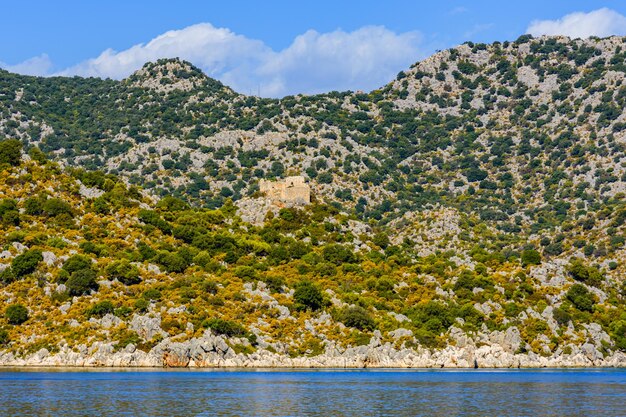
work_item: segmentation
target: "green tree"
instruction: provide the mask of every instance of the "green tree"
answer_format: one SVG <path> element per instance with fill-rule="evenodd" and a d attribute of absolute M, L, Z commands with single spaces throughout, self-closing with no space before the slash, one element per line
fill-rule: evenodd
<path fill-rule="evenodd" d="M 316 285 L 309 281 L 302 281 L 296 285 L 294 293 L 294 299 L 296 302 L 296 308 L 299 310 L 306 310 L 317 311 L 323 307 L 323 296 L 320 290 Z"/>
<path fill-rule="evenodd" d="M 15 325 L 19 325 L 23 323 L 28 320 L 29 316 L 28 309 L 21 304 L 12 304 L 6 308 L 5 315 L 9 323 Z"/>
<path fill-rule="evenodd" d="M 324 259 L 329 262 L 339 265 L 343 263 L 352 263 L 356 262 L 356 257 L 354 253 L 348 248 L 340 244 L 329 244 L 324 247 L 322 253 Z"/>
<path fill-rule="evenodd" d="M 522 252 L 521 257 L 521 261 L 523 266 L 534 265 L 539 265 L 541 262 L 541 256 L 539 252 L 537 250 L 533 249 L 527 249 Z"/>
<path fill-rule="evenodd" d="M 10 339 L 8 331 L 4 329 L 0 329 L 0 346 L 5 346 L 9 343 Z"/>
<path fill-rule="evenodd" d="M 132 265 L 128 260 L 124 259 L 122 260 L 116 261 L 110 264 L 106 268 L 106 274 L 111 280 L 116 279 L 126 285 L 132 285 L 137 284 L 142 281 L 139 276 L 139 271 L 137 267 Z"/>
<path fill-rule="evenodd" d="M 353 327 L 363 331 L 366 330 L 373 330 L 375 327 L 375 321 L 367 310 L 362 307 L 358 306 L 352 306 L 346 308 L 342 311 L 340 315 L 340 319 L 345 325 L 349 327 Z"/>
<path fill-rule="evenodd" d="M 113 304 L 110 300 L 104 300 L 94 304 L 94 305 L 87 309 L 86 313 L 88 317 L 102 317 L 107 314 L 111 314 L 114 312 L 115 308 Z"/>
<path fill-rule="evenodd" d="M 247 336 L 248 332 L 243 326 L 238 323 L 231 321 L 226 320 L 219 318 L 211 318 L 202 323 L 203 327 L 209 328 L 219 334 L 225 335 L 231 337 L 243 337 Z"/>
<path fill-rule="evenodd" d="M 78 254 L 72 256 L 65 261 L 62 267 L 67 273 L 71 274 L 79 270 L 88 269 L 92 269 L 92 260 L 87 256 Z"/>
<path fill-rule="evenodd" d="M 602 281 L 604 277 L 600 271 L 596 267 L 590 266 L 585 265 L 581 259 L 573 259 L 568 266 L 567 270 L 569 273 L 575 280 L 583 282 L 589 285 L 598 286 Z"/>
<path fill-rule="evenodd" d="M 47 157 L 46 155 L 40 148 L 36 147 L 31 147 L 28 153 L 32 160 L 33 160 L 42 165 L 46 163 L 47 161 Z"/>
<path fill-rule="evenodd" d="M 40 250 L 28 250 L 22 254 L 15 257 L 12 262 L 11 267 L 13 274 L 18 278 L 22 277 L 35 271 L 35 270 L 40 262 L 44 260 Z"/>
<path fill-rule="evenodd" d="M 20 219 L 16 201 L 12 199 L 2 199 L 0 202 L 0 219 L 4 225 L 11 225 L 18 226 L 20 223 Z"/>
<path fill-rule="evenodd" d="M 387 234 L 383 232 L 379 232 L 374 235 L 374 236 L 372 240 L 373 243 L 383 249 L 388 248 L 386 247 L 390 245 L 390 240 Z"/>
<path fill-rule="evenodd" d="M 47 216 L 52 217 L 57 217 L 65 214 L 70 215 L 72 214 L 72 210 L 70 204 L 65 201 L 58 198 L 50 198 L 45 201 L 42 207 L 43 211 Z"/>
<path fill-rule="evenodd" d="M 80 269 L 71 274 L 65 285 L 70 296 L 79 296 L 87 294 L 92 290 L 97 291 L 98 285 L 96 280 L 97 276 L 96 272 L 91 269 Z"/>
<path fill-rule="evenodd" d="M 9 139 L 7 140 L 0 141 L 0 165 L 16 166 L 20 164 L 21 157 L 22 145 L 20 141 L 15 139 Z"/>
<path fill-rule="evenodd" d="M 578 309 L 582 311 L 586 311 L 591 312 L 595 301 L 593 296 L 585 286 L 580 284 L 575 284 L 566 292 L 566 298 Z"/>

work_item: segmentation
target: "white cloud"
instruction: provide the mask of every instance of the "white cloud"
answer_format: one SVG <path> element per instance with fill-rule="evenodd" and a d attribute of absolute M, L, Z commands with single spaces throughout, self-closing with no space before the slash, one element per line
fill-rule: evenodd
<path fill-rule="evenodd" d="M 188 61 L 201 68 L 207 75 L 219 79 L 239 92 L 256 94 L 259 90 L 262 96 L 280 97 L 288 94 L 324 92 L 334 90 L 369 90 L 382 86 L 394 78 L 396 74 L 424 56 L 420 52 L 421 35 L 417 32 L 395 33 L 381 26 L 367 26 L 351 32 L 339 30 L 327 33 L 321 33 L 311 30 L 295 38 L 291 45 L 280 51 L 274 50 L 261 41 L 245 37 L 225 28 L 217 28 L 208 23 L 201 23 L 178 30 L 169 31 L 145 43 L 135 45 L 123 51 L 106 50 L 98 56 L 63 70 L 53 75 L 76 75 L 120 79 L 126 77 L 146 63 L 157 59 L 178 57 Z M 43 56 L 31 59 L 30 66 L 26 62 L 9 68 L 13 72 L 33 73 L 37 67 L 40 74 L 49 72 L 51 66 L 48 58 Z M 37 60 L 47 61 L 47 65 L 36 66 Z"/>
<path fill-rule="evenodd" d="M 420 57 L 418 47 L 421 37 L 417 32 L 397 34 L 379 26 L 368 26 L 349 33 L 340 30 L 322 34 L 311 30 L 297 37 L 289 47 L 271 57 L 256 71 L 257 78 L 266 84 L 265 88 L 271 88 L 266 93 L 270 95 L 280 95 L 284 92 L 302 92 L 315 93 L 334 90 L 359 89 L 368 90 L 379 87 L 388 82 L 401 70 L 405 69 Z"/>
<path fill-rule="evenodd" d="M 154 61 L 160 58 L 173 58 L 178 57 L 187 60 L 200 67 L 210 76 L 217 77 L 236 68 L 263 61 L 267 55 L 271 55 L 272 51 L 261 42 L 244 37 L 224 28 L 216 28 L 207 22 L 190 26 L 180 30 L 172 30 L 158 36 L 147 43 L 135 45 L 128 49 L 118 52 L 108 48 L 98 56 L 61 71 L 59 75 L 72 75 L 106 77 L 117 79 L 126 77 L 149 61 Z"/>
<path fill-rule="evenodd" d="M 48 75 L 52 67 L 52 63 L 47 54 L 42 54 L 42 55 L 30 58 L 20 63 L 13 65 L 11 65 L 0 62 L 0 68 L 6 69 L 8 71 L 28 75 L 41 76 Z"/>
<path fill-rule="evenodd" d="M 626 17 L 615 11 L 607 8 L 603 8 L 587 13 L 581 12 L 571 13 L 559 19 L 553 20 L 536 20 L 532 22 L 525 32 L 534 36 L 547 35 L 563 35 L 575 38 L 586 38 L 592 36 L 605 37 L 613 35 L 626 35 Z"/>

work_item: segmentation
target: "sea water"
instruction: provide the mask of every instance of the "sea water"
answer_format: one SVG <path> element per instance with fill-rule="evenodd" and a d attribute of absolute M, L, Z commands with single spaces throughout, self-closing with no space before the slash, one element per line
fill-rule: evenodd
<path fill-rule="evenodd" d="M 592 370 L 307 370 L 155 370 L 0 369 L 0 416 L 446 416 L 626 416 L 626 369 Z"/>

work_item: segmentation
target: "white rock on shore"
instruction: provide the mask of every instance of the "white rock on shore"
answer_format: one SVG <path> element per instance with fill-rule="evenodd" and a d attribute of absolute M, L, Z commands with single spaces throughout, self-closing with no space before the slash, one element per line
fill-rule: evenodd
<path fill-rule="evenodd" d="M 144 352 L 131 345 L 117 351 L 112 343 L 98 341 L 88 348 L 82 345 L 75 349 L 64 346 L 54 355 L 44 349 L 21 359 L 10 352 L 0 353 L 0 366 L 118 367 L 171 367 L 210 368 L 233 367 L 278 368 L 465 368 L 590 367 L 626 367 L 626 355 L 620 352 L 605 357 L 591 344 L 586 344 L 581 347 L 571 346 L 571 353 L 565 354 L 560 351 L 550 356 L 542 356 L 532 353 L 516 353 L 512 351 L 517 343 L 501 346 L 496 344 L 477 347 L 467 340 L 464 346 L 449 346 L 441 350 L 432 351 L 424 348 L 412 349 L 395 349 L 391 343 L 382 344 L 376 334 L 367 345 L 343 349 L 328 345 L 325 353 L 314 357 L 292 357 L 262 349 L 250 354 L 237 354 L 222 336 L 216 336 L 207 331 L 201 337 L 178 343 L 166 338 L 148 352 Z M 513 330 L 510 335 L 502 334 L 501 338 L 517 341 Z"/>

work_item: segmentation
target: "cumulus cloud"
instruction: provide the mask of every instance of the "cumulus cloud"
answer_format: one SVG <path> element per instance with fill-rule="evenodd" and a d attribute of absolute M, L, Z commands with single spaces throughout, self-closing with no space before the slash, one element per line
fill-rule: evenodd
<path fill-rule="evenodd" d="M 532 22 L 525 32 L 534 36 L 547 35 L 563 35 L 575 38 L 586 38 L 592 36 L 605 37 L 613 35 L 626 35 L 626 16 L 607 8 L 602 8 L 588 13 L 578 12 L 569 14 L 559 19 L 553 20 L 536 20 Z"/>
<path fill-rule="evenodd" d="M 180 30 L 172 30 L 158 36 L 145 44 L 137 44 L 128 49 L 118 52 L 108 48 L 98 56 L 61 71 L 59 75 L 71 75 L 90 76 L 119 79 L 126 77 L 149 61 L 154 61 L 160 58 L 172 58 L 179 57 L 200 66 L 209 76 L 216 77 L 240 67 L 252 65 L 264 60 L 267 55 L 271 55 L 272 51 L 260 41 L 249 39 L 224 28 L 217 28 L 207 23 L 203 23 L 190 26 Z"/>
<path fill-rule="evenodd" d="M 218 28 L 208 23 L 201 23 L 178 30 L 172 30 L 158 36 L 146 43 L 137 44 L 123 51 L 105 50 L 98 56 L 58 72 L 53 75 L 73 75 L 120 79 L 126 77 L 146 63 L 161 58 L 179 58 L 189 61 L 203 70 L 207 75 L 219 79 L 239 92 L 258 94 L 268 97 L 278 97 L 290 94 L 327 92 L 333 90 L 369 90 L 382 86 L 394 78 L 396 74 L 424 56 L 420 53 L 421 35 L 417 32 L 396 33 L 381 26 L 367 26 L 351 32 L 339 30 L 327 33 L 321 33 L 311 30 L 299 36 L 285 49 L 276 51 L 260 40 L 251 39 L 225 28 Z M 22 73 L 50 74 L 51 63 L 47 56 L 41 56 L 12 67 L 4 66 L 12 71 Z"/>
<path fill-rule="evenodd" d="M 370 26 L 351 32 L 337 31 L 321 34 L 315 31 L 309 31 L 297 37 L 289 47 L 273 55 L 256 70 L 256 78 L 262 80 L 269 95 L 279 95 L 284 92 L 292 93 L 302 91 L 313 93 L 335 90 L 358 89 L 370 90 L 388 82 L 401 70 L 405 69 L 420 57 L 418 48 L 421 38 L 419 34 L 415 32 L 396 34 L 382 27 Z"/>
<path fill-rule="evenodd" d="M 52 67 L 52 63 L 48 55 L 42 53 L 42 55 L 30 58 L 20 63 L 14 65 L 10 65 L 2 62 L 0 62 L 0 67 L 11 72 L 28 75 L 41 76 L 48 75 Z"/>

